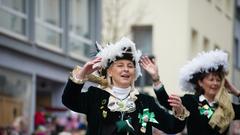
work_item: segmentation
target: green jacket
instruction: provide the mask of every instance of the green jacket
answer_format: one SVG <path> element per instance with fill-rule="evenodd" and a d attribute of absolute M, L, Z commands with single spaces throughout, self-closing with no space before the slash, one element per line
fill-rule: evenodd
<path fill-rule="evenodd" d="M 214 129 L 208 124 L 209 120 L 210 120 L 208 116 L 203 114 L 201 108 L 205 105 L 210 106 L 206 100 L 200 102 L 199 100 L 199 96 L 194 95 L 190 94 L 185 94 L 182 98 L 181 96 L 182 103 L 190 113 L 190 116 L 186 119 L 187 129 L 188 135 L 225 135 L 227 134 L 227 130 L 222 134 L 221 134 L 217 131 L 219 130 L 218 127 L 214 128 Z M 169 96 L 168 95 L 164 87 L 162 87 L 158 90 L 155 90 L 155 93 L 160 104 L 166 108 L 170 110 L 171 110 L 171 107 L 167 101 Z M 240 119 L 240 105 L 233 104 L 232 103 L 235 114 L 235 118 L 233 119 Z"/>

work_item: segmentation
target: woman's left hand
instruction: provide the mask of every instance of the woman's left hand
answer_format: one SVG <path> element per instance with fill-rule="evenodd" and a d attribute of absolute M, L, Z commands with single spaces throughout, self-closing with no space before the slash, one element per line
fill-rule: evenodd
<path fill-rule="evenodd" d="M 171 107 L 172 105 L 173 114 L 174 116 L 181 120 L 186 120 L 184 119 L 190 115 L 190 112 L 183 106 L 182 101 L 180 97 L 176 95 L 172 95 L 170 96 L 169 97 L 168 101 L 170 105 Z"/>
<path fill-rule="evenodd" d="M 176 95 L 170 95 L 168 101 L 170 105 L 171 107 L 172 105 L 174 112 L 175 110 L 176 115 L 180 115 L 184 113 L 184 107 L 182 103 L 182 101 L 180 97 Z"/>
<path fill-rule="evenodd" d="M 228 92 L 236 96 L 240 96 L 240 90 L 237 89 L 233 84 L 228 81 L 230 80 L 225 79 L 224 85 L 226 89 L 227 87 Z"/>
<path fill-rule="evenodd" d="M 144 69 L 149 73 L 153 80 L 155 80 L 159 78 L 158 73 L 158 68 L 154 60 L 150 60 L 148 56 L 142 56 L 140 62 L 140 64 L 143 68 Z"/>

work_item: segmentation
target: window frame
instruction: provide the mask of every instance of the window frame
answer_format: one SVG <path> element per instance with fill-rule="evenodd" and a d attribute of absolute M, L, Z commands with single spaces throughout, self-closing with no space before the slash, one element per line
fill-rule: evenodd
<path fill-rule="evenodd" d="M 24 30 L 23 34 L 18 33 L 14 31 L 7 29 L 3 27 L 0 27 L 0 32 L 2 32 L 8 35 L 18 38 L 18 39 L 26 41 L 27 39 L 27 22 L 29 18 L 28 17 L 27 8 L 26 10 L 27 6 L 27 4 L 28 0 L 25 1 L 25 7 L 26 7 L 24 10 L 25 13 L 15 10 L 7 6 L 3 5 L 2 0 L 0 0 L 0 10 L 2 10 L 10 14 L 11 15 L 16 16 L 24 20 L 25 22 L 24 21 L 25 28 L 22 30 Z"/>
<path fill-rule="evenodd" d="M 84 46 L 86 45 L 91 48 L 91 45 L 93 45 L 93 41 L 91 39 L 91 30 L 90 28 L 92 24 L 91 22 L 91 18 L 90 17 L 88 18 L 89 24 L 89 38 L 83 36 L 76 33 L 75 32 L 74 30 L 70 30 L 70 28 L 68 28 L 69 32 L 67 36 L 68 36 L 68 45 L 69 43 L 68 50 L 68 54 L 72 57 L 76 58 L 77 59 L 85 59 L 85 60 L 89 58 L 84 54 L 77 53 L 73 52 L 71 52 L 70 47 L 71 43 L 71 39 L 79 41 L 79 42 L 84 44 Z M 87 0 L 88 4 L 88 15 L 91 15 L 91 11 L 92 13 L 90 5 L 90 1 L 88 0 Z M 70 15 L 68 15 L 69 19 L 68 17 L 69 23 L 72 22 L 70 20 Z M 69 5 L 68 9 L 71 9 L 70 8 L 70 1 L 69 4 L 67 5 Z M 70 24 L 68 24 L 67 28 L 68 27 L 70 27 Z M 68 14 L 70 14 L 70 10 L 68 12 Z M 72 0 L 75 2 L 76 2 L 76 0 Z"/>
<path fill-rule="evenodd" d="M 136 43 L 136 39 L 135 40 L 136 36 L 133 34 L 141 32 L 146 33 L 151 33 L 151 43 L 149 45 L 150 48 L 149 49 L 148 48 L 149 52 L 146 52 L 150 59 L 155 58 L 153 54 L 153 26 L 151 25 L 142 25 L 138 26 L 132 26 L 131 29 L 133 37 L 134 42 Z M 142 77 L 137 79 L 135 84 L 137 85 L 135 86 L 141 87 L 142 90 L 144 90 L 144 87 L 148 86 L 152 86 L 152 82 L 151 77 L 145 70 L 142 70 Z M 136 47 L 141 50 L 142 50 L 142 49 L 138 47 L 143 47 L 136 44 Z"/>
<path fill-rule="evenodd" d="M 35 10 L 35 16 L 34 20 L 35 24 L 35 40 L 37 44 L 38 45 L 40 46 L 48 49 L 51 50 L 58 52 L 63 52 L 62 41 L 62 39 L 64 32 L 62 24 L 62 19 L 61 21 L 62 12 L 60 11 L 64 10 L 62 8 L 62 0 L 58 0 L 59 2 L 59 27 L 58 25 L 54 25 L 45 21 L 39 17 L 38 18 L 36 9 L 38 8 L 36 6 L 34 10 Z M 39 40 L 36 35 L 38 25 L 39 26 L 40 26 L 47 29 L 48 30 L 55 32 L 56 32 L 57 35 L 59 35 L 59 44 L 54 44 L 48 43 L 44 41 Z M 42 4 L 41 3 L 39 8 L 42 8 Z M 36 2 L 35 5 L 37 6 Z"/>

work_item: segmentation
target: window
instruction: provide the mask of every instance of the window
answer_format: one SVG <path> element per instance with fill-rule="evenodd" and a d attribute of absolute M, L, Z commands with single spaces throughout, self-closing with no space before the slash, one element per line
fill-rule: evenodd
<path fill-rule="evenodd" d="M 214 46 L 214 50 L 219 49 L 220 49 L 219 45 L 215 44 Z"/>
<path fill-rule="evenodd" d="M 142 49 L 143 54 L 150 55 L 152 55 L 152 26 L 134 26 L 133 28 L 132 26 L 133 36 L 134 42 L 136 43 L 137 49 L 138 47 L 141 51 Z"/>
<path fill-rule="evenodd" d="M 141 50 L 144 55 L 147 55 L 153 58 L 152 51 L 152 26 L 134 26 L 133 28 L 132 26 L 133 37 L 135 44 L 136 42 L 136 47 L 140 50 Z M 147 72 L 143 71 L 142 72 L 143 76 L 139 78 L 138 79 L 136 82 L 136 86 L 138 86 L 142 87 L 152 85 L 152 81 L 150 76 Z"/>
<path fill-rule="evenodd" d="M 198 34 L 196 30 L 192 29 L 191 34 L 191 40 L 192 46 L 196 46 L 198 41 Z"/>
<path fill-rule="evenodd" d="M 240 19 L 240 1 L 238 0 L 236 2 L 236 3 L 235 7 L 236 5 L 235 9 L 236 7 L 235 12 L 235 17 L 238 22 Z"/>
<path fill-rule="evenodd" d="M 212 0 L 207 0 L 207 2 L 211 3 Z"/>
<path fill-rule="evenodd" d="M 35 34 L 37 42 L 41 44 L 41 45 L 45 45 L 50 47 L 59 48 L 61 47 L 60 43 L 61 39 L 61 34 L 62 36 L 63 31 L 61 27 L 60 18 L 60 3 L 61 5 L 60 0 L 36 0 L 36 34 Z"/>
<path fill-rule="evenodd" d="M 190 53 L 189 51 L 190 55 L 189 54 L 190 58 L 194 57 L 196 54 L 198 52 L 202 49 L 198 42 L 199 42 L 199 35 L 197 30 L 193 28 L 192 28 L 190 32 L 191 33 L 190 42 L 191 43 L 190 46 Z"/>
<path fill-rule="evenodd" d="M 89 0 L 70 0 L 69 3 L 69 40 L 70 44 L 69 49 L 70 54 L 78 56 L 78 55 L 85 56 L 87 57 L 90 49 L 90 44 L 91 46 L 92 42 L 90 39 L 90 28 L 89 26 L 90 24 Z"/>
<path fill-rule="evenodd" d="M 225 7 L 225 11 L 226 17 L 230 18 L 231 19 L 232 18 L 233 8 L 234 7 L 233 4 L 234 1 L 232 0 L 225 0 L 225 4 L 224 2 Z"/>
<path fill-rule="evenodd" d="M 215 6 L 217 10 L 221 12 L 223 7 L 223 0 L 215 0 Z"/>
<path fill-rule="evenodd" d="M 240 49 L 239 40 L 237 39 L 235 39 L 235 42 L 234 51 L 235 49 L 234 53 L 234 57 L 235 61 L 234 59 L 235 62 L 234 63 L 236 68 L 239 69 L 240 69 Z"/>
<path fill-rule="evenodd" d="M 232 5 L 232 2 L 234 1 L 230 0 L 225 0 L 225 6 L 227 13 L 230 13 Z"/>
<path fill-rule="evenodd" d="M 26 35 L 26 22 L 27 18 L 26 11 L 26 1 L 24 0 L 0 0 L 0 17 L 1 15 L 0 24 L 1 29 L 6 30 L 11 33 L 17 34 L 22 36 Z"/>
<path fill-rule="evenodd" d="M 209 42 L 208 38 L 204 37 L 203 42 L 203 47 L 204 51 L 208 51 L 209 49 Z"/>

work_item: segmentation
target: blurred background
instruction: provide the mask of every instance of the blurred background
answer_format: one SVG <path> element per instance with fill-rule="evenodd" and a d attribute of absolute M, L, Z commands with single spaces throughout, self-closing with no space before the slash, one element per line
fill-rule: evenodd
<path fill-rule="evenodd" d="M 13 131 L 23 134 L 60 134 L 80 134 L 84 135 L 87 124 L 84 116 L 67 110 L 61 103 L 61 94 L 70 72 L 75 65 L 82 65 L 87 61 L 91 59 L 92 55 L 95 51 L 94 44 L 97 40 L 100 44 L 113 43 L 124 36 L 130 38 L 135 42 L 138 49 L 142 50 L 144 54 L 155 58 L 158 65 L 161 79 L 168 93 L 184 94 L 180 89 L 178 83 L 178 75 L 180 67 L 197 54 L 198 52 L 216 49 L 221 49 L 225 51 L 229 54 L 229 64 L 230 70 L 228 77 L 240 90 L 240 0 L 146 0 L 32 0 L 0 0 L 0 116 L 0 134 L 9 134 Z M 142 92 L 147 93 L 154 96 L 150 77 L 143 70 L 143 77 L 137 81 L 137 85 Z M 230 128 L 229 135 L 240 135 L 240 126 L 239 121 L 235 121 Z M 155 135 L 165 134 L 157 130 L 153 130 Z M 237 102 L 234 96 L 232 101 Z"/>

